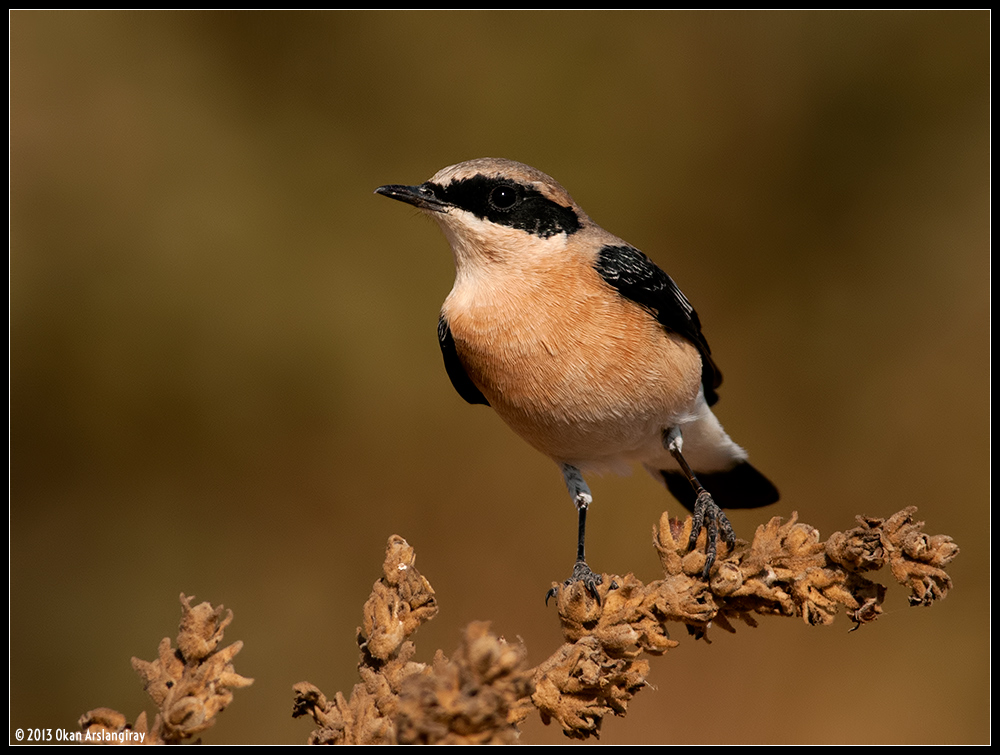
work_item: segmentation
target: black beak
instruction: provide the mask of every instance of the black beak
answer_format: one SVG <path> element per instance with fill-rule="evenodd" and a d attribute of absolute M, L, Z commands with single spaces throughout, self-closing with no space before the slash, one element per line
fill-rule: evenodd
<path fill-rule="evenodd" d="M 435 212 L 444 212 L 452 205 L 438 198 L 433 187 L 426 183 L 417 186 L 395 185 L 385 185 L 376 189 L 375 193 L 410 204 L 420 209 Z"/>

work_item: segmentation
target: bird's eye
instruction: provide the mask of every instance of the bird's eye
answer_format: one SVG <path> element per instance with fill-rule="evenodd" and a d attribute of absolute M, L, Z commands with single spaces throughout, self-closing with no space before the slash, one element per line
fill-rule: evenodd
<path fill-rule="evenodd" d="M 516 204 L 519 198 L 515 187 L 505 185 L 501 185 L 492 189 L 489 196 L 489 201 L 492 206 L 499 210 L 508 210 Z"/>

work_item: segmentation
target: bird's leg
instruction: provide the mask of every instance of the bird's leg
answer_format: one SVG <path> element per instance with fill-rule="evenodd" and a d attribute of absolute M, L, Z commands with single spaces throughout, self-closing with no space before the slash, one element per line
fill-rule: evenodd
<path fill-rule="evenodd" d="M 701 577 L 707 580 L 715 560 L 717 547 L 716 543 L 720 530 L 727 545 L 731 550 L 735 545 L 735 533 L 728 519 L 709 493 L 701 484 L 683 455 L 682 451 L 683 439 L 679 428 L 675 427 L 663 431 L 663 444 L 677 462 L 696 493 L 696 499 L 693 511 L 691 533 L 688 546 L 689 551 L 695 547 L 698 535 L 703 527 L 707 529 L 706 560 Z"/>
<path fill-rule="evenodd" d="M 592 500 L 592 495 L 579 470 L 571 465 L 563 464 L 561 468 L 567 488 L 579 514 L 579 521 L 577 555 L 577 563 L 585 563 L 585 529 L 586 513 Z"/>
<path fill-rule="evenodd" d="M 567 488 L 578 512 L 578 536 L 576 561 L 570 578 L 563 584 L 568 585 L 577 582 L 583 582 L 587 589 L 596 600 L 600 602 L 597 586 L 602 583 L 602 577 L 594 573 L 586 563 L 585 548 L 586 513 L 592 500 L 592 495 L 579 470 L 572 465 L 562 464 L 561 468 Z M 546 601 L 555 594 L 555 587 L 546 594 Z"/>

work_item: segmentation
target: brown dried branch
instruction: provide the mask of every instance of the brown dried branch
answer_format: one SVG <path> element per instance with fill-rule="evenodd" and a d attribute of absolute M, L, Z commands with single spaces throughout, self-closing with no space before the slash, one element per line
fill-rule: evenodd
<path fill-rule="evenodd" d="M 217 714 L 226 708 L 233 699 L 233 689 L 249 686 L 254 681 L 236 673 L 231 662 L 242 648 L 242 641 L 217 650 L 234 615 L 221 606 L 214 608 L 207 602 L 191 607 L 191 599 L 181 594 L 182 614 L 177 637 L 177 649 L 172 649 L 170 638 L 164 638 L 159 645 L 157 661 L 148 662 L 133 657 L 132 666 L 144 681 L 145 689 L 159 708 L 151 730 L 147 726 L 145 711 L 140 715 L 133 726 L 128 725 L 124 715 L 108 708 L 99 708 L 85 714 L 79 721 L 85 741 L 107 741 L 149 744 L 177 744 L 214 725 Z"/>
<path fill-rule="evenodd" d="M 349 700 L 339 693 L 330 701 L 313 685 L 306 682 L 295 685 L 294 717 L 310 715 L 318 726 L 308 738 L 311 744 L 467 743 L 488 744 L 512 742 L 516 736 L 515 722 L 522 719 L 531 684 L 523 647 L 511 645 L 489 634 L 486 623 L 473 623 L 466 629 L 463 642 L 451 661 L 438 651 L 431 666 L 410 661 L 415 647 L 407 638 L 438 611 L 433 589 L 414 567 L 414 550 L 401 538 L 395 535 L 389 540 L 382 578 L 375 585 L 364 609 L 364 626 L 357 631 L 362 654 L 359 669 L 362 682 L 354 687 Z"/>
<path fill-rule="evenodd" d="M 339 691 L 332 702 L 317 688 L 307 682 L 296 684 L 293 717 L 310 715 L 318 726 L 309 737 L 310 744 L 388 744 L 397 742 L 396 715 L 403 683 L 407 677 L 423 673 L 426 665 L 410 662 L 416 647 L 406 639 L 424 622 L 431 619 L 438 611 L 433 589 L 416 569 L 414 551 L 401 537 L 393 536 L 389 540 L 383 567 L 383 577 L 375 584 L 363 611 L 363 627 L 357 629 L 358 643 L 362 651 L 359 672 L 362 682 L 354 687 L 349 701 Z"/>
<path fill-rule="evenodd" d="M 707 584 L 701 577 L 704 561 L 704 532 L 694 552 L 686 550 L 691 524 L 662 516 L 653 536 L 665 577 L 645 585 L 633 576 L 605 575 L 596 600 L 582 584 L 555 585 L 557 608 L 566 643 L 536 668 L 528 668 L 525 649 L 492 635 L 486 622 L 471 623 L 451 660 L 438 650 L 431 665 L 415 662 L 411 635 L 438 612 L 434 590 L 416 568 L 414 550 L 399 536 L 390 537 L 381 577 L 364 607 L 362 626 L 358 630 L 360 681 L 347 699 L 338 692 L 332 700 L 306 681 L 295 686 L 294 717 L 309 715 L 318 727 L 309 736 L 309 743 L 376 744 L 499 744 L 516 742 L 519 724 L 536 708 L 544 722 L 557 721 L 569 738 L 596 737 L 607 714 L 623 716 L 632 697 L 645 686 L 650 664 L 643 655 L 661 655 L 679 644 L 668 635 L 667 622 L 682 623 L 697 638 L 706 638 L 712 624 L 733 633 L 735 619 L 756 627 L 755 614 L 800 617 L 809 625 L 830 624 L 842 606 L 858 627 L 879 617 L 886 588 L 864 575 L 884 567 L 911 592 L 910 604 L 927 606 L 947 596 L 952 581 L 943 568 L 960 552 L 950 537 L 925 535 L 912 506 L 886 519 L 858 516 L 858 526 L 821 542 L 817 529 L 798 522 L 795 514 L 785 523 L 778 517 L 759 527 L 750 542 L 739 541 L 729 553 L 723 544 Z M 233 612 L 205 603 L 192 607 L 190 599 L 181 594 L 182 615 L 175 649 L 165 637 L 154 662 L 132 661 L 159 710 L 150 728 L 144 712 L 130 726 L 122 714 L 107 708 L 94 709 L 79 719 L 85 741 L 140 743 L 179 743 L 207 729 L 234 698 L 232 690 L 253 683 L 235 672 L 232 662 L 243 643 L 219 649 Z"/>
<path fill-rule="evenodd" d="M 911 589 L 911 604 L 927 606 L 946 595 L 952 582 L 942 568 L 958 554 L 958 548 L 948 536 L 927 537 L 922 531 L 923 523 L 913 521 L 914 506 L 885 519 L 858 517 L 859 526 L 821 543 L 817 529 L 798 522 L 796 513 L 785 523 L 778 516 L 758 528 L 751 543 L 739 541 L 731 553 L 721 552 L 706 583 L 700 579 L 704 563 L 704 532 L 695 551 L 686 551 L 692 520 L 680 522 L 664 514 L 654 532 L 654 541 L 666 578 L 644 585 L 631 574 L 623 578 L 606 574 L 599 589 L 600 603 L 592 598 L 582 584 L 556 585 L 558 610 L 567 644 L 536 670 L 534 702 L 545 721 L 556 719 L 570 738 L 598 735 L 601 721 L 608 714 L 623 715 L 628 701 L 643 685 L 649 664 L 636 658 L 642 651 L 656 656 L 679 644 L 667 636 L 666 622 L 684 623 L 691 634 L 704 639 L 711 624 L 733 633 L 735 619 L 756 627 L 753 614 L 801 617 L 808 625 L 830 624 L 842 605 L 857 627 L 880 616 L 886 588 L 861 575 L 887 565 L 898 582 Z"/>
<path fill-rule="evenodd" d="M 414 567 L 414 551 L 399 537 L 390 538 L 382 579 L 376 584 L 364 612 L 364 628 L 359 630 L 361 684 L 355 686 L 349 701 L 338 693 L 332 702 L 310 683 L 296 685 L 295 716 L 311 714 L 318 727 L 309 737 L 311 743 L 503 743 L 515 741 L 518 725 L 535 707 L 545 722 L 556 720 L 569 738 L 597 737 L 606 715 L 624 715 L 631 697 L 645 686 L 650 664 L 642 655 L 660 655 L 680 644 L 668 636 L 667 622 L 683 623 L 692 635 L 705 639 L 712 624 L 732 633 L 735 619 L 756 627 L 755 614 L 801 617 L 809 625 L 829 624 L 843 606 L 857 627 L 879 617 L 886 588 L 862 575 L 887 565 L 897 581 L 911 589 L 913 604 L 928 605 L 945 596 L 952 583 L 943 568 L 959 551 L 947 536 L 927 537 L 910 507 L 885 520 L 859 516 L 859 526 L 821 543 L 817 529 L 798 522 L 795 514 L 787 523 L 776 517 L 758 529 L 750 543 L 739 541 L 731 552 L 721 551 L 707 583 L 702 580 L 704 534 L 693 552 L 686 551 L 691 523 L 663 516 L 653 533 L 665 578 L 645 585 L 633 576 L 605 575 L 596 601 L 582 584 L 557 585 L 557 609 L 567 643 L 535 669 L 526 669 L 524 649 L 491 636 L 485 623 L 472 623 L 451 661 L 439 651 L 431 667 L 411 661 L 415 648 L 408 638 L 422 622 L 431 619 L 437 610 L 433 589 Z"/>

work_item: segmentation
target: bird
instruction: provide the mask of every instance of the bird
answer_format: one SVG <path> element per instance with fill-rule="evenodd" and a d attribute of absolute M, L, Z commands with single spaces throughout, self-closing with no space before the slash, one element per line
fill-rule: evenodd
<path fill-rule="evenodd" d="M 693 550 L 702 528 L 708 532 L 701 578 L 709 581 L 720 535 L 732 550 L 736 533 L 722 509 L 762 507 L 777 502 L 780 494 L 772 482 L 748 462 L 747 452 L 730 439 L 713 412 L 722 379 L 694 308 L 670 277 L 641 251 L 597 225 L 558 182 L 536 168 L 508 159 L 480 158 L 445 167 L 419 185 L 381 185 L 374 193 L 411 205 L 437 221 L 452 249 L 456 271 L 454 284 L 440 310 L 437 331 L 446 371 L 457 393 L 469 404 L 489 405 L 514 432 L 558 465 L 577 513 L 576 560 L 566 586 L 580 581 L 596 600 L 602 577 L 590 569 L 585 556 L 586 514 L 594 499 L 583 473 L 625 472 L 640 463 L 693 515 L 688 550 Z"/>

